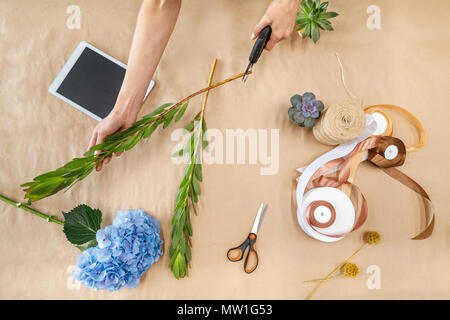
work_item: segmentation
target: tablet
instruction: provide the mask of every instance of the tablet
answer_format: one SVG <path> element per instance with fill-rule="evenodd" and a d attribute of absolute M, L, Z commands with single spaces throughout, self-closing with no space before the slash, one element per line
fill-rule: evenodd
<path fill-rule="evenodd" d="M 49 92 L 87 115 L 99 121 L 105 118 L 110 112 L 114 106 L 124 79 L 127 66 L 123 63 L 105 53 L 86 42 L 82 41 L 78 46 L 49 88 Z M 146 98 L 154 86 L 154 82 L 152 79 L 145 96 Z"/>

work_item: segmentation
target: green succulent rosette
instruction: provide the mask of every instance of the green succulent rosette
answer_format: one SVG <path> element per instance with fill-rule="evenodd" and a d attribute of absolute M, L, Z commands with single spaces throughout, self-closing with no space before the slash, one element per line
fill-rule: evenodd
<path fill-rule="evenodd" d="M 302 127 L 311 128 L 315 126 L 322 113 L 324 109 L 324 105 L 322 101 L 316 99 L 316 97 L 313 93 L 307 92 L 302 95 L 297 94 L 291 97 L 290 101 L 292 106 L 289 108 L 288 113 L 290 119 Z"/>

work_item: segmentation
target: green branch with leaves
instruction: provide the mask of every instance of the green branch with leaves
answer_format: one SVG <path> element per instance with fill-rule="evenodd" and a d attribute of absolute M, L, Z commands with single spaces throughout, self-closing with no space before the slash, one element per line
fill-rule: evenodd
<path fill-rule="evenodd" d="M 209 90 L 205 94 L 201 111 L 195 117 L 185 128 L 186 132 L 191 134 L 184 148 L 175 152 L 173 156 L 178 156 L 183 157 L 188 160 L 188 164 L 185 169 L 183 175 L 176 198 L 174 212 L 172 220 L 172 232 L 171 234 L 172 240 L 169 251 L 170 258 L 169 267 L 177 279 L 185 277 L 188 273 L 188 266 L 191 259 L 191 249 L 192 245 L 190 239 L 192 235 L 192 228 L 190 216 L 190 207 L 197 214 L 196 206 L 200 192 L 200 184 L 203 180 L 201 159 L 203 150 L 208 147 L 208 142 L 206 136 L 207 127 L 204 113 L 205 111 Z M 210 86 L 215 69 L 217 60 L 215 58 L 207 85 Z"/>
<path fill-rule="evenodd" d="M 244 77 L 244 72 L 233 77 L 211 85 L 188 96 L 176 103 L 170 103 L 164 104 L 134 123 L 131 127 L 123 131 L 117 132 L 105 138 L 103 143 L 94 146 L 80 158 L 76 158 L 55 170 L 35 177 L 33 181 L 22 184 L 25 192 L 25 199 L 28 199 L 28 204 L 37 201 L 55 194 L 63 190 L 68 190 L 76 183 L 87 177 L 99 163 L 110 157 L 115 153 L 132 149 L 135 146 L 143 139 L 149 138 L 158 127 L 167 128 L 172 122 L 180 120 L 187 108 L 190 99 L 196 96 L 232 81 Z"/>

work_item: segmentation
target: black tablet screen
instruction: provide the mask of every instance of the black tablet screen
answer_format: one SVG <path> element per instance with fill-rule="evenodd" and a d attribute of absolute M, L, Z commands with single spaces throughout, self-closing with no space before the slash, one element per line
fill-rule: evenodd
<path fill-rule="evenodd" d="M 108 115 L 114 106 L 127 70 L 94 51 L 89 48 L 85 48 L 81 55 L 57 90 L 58 93 L 93 113 L 103 119 Z"/>

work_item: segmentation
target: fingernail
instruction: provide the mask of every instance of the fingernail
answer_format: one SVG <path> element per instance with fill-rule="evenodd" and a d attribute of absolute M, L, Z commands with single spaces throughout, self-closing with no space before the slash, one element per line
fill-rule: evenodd
<path fill-rule="evenodd" d="M 251 35 L 251 39 L 252 41 L 255 37 L 255 34 L 253 32 Z"/>

